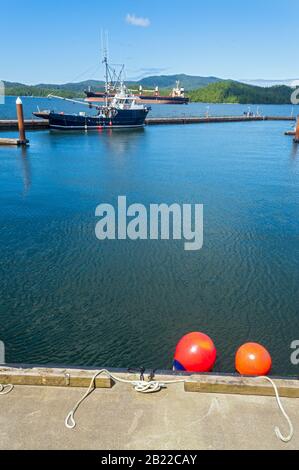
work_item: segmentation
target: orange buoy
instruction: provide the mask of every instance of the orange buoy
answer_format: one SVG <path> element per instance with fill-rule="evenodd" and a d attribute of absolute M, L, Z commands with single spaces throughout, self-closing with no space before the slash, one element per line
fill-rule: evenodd
<path fill-rule="evenodd" d="M 210 337 L 200 332 L 194 332 L 189 334 L 188 334 L 181 339 L 177 346 L 174 359 L 174 370 L 178 371 L 197 372 L 202 373 L 211 371 L 215 365 L 217 354 L 216 348 Z"/>
<path fill-rule="evenodd" d="M 248 343 L 241 346 L 237 352 L 235 362 L 236 366 L 236 370 L 242 375 L 255 376 L 263 376 L 267 375 L 270 371 L 272 367 L 272 359 L 270 353 L 262 345 L 255 343 Z"/>

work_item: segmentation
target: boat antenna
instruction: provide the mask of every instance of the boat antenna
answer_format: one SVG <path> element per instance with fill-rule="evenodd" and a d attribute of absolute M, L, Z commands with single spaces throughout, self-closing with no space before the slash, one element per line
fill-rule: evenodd
<path fill-rule="evenodd" d="M 109 40 L 108 31 L 103 32 L 101 29 L 102 54 L 103 56 L 102 62 L 105 67 L 105 93 L 106 97 L 105 101 L 107 107 L 109 100 L 109 95 L 111 91 L 116 91 L 118 84 L 122 82 L 122 77 L 124 73 L 125 67 L 124 65 L 118 65 L 115 67 L 120 67 L 120 71 L 117 73 L 116 69 L 109 65 Z"/>
<path fill-rule="evenodd" d="M 109 85 L 109 75 L 108 54 L 108 31 L 105 31 L 105 36 L 102 29 L 101 31 L 101 36 L 102 48 L 103 58 L 102 62 L 105 66 L 105 90 L 106 100 L 105 98 L 106 104 L 106 108 L 108 105 Z"/>

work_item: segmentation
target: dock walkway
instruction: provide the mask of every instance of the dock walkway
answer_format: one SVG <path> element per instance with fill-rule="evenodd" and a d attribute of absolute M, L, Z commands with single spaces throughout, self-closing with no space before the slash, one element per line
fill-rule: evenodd
<path fill-rule="evenodd" d="M 26 130 L 32 130 L 47 129 L 49 128 L 49 124 L 48 120 L 41 120 L 34 119 L 30 120 L 26 120 L 24 121 Z M 18 121 L 16 120 L 0 120 L 0 131 L 3 130 L 18 130 Z"/>
<path fill-rule="evenodd" d="M 195 124 L 218 123 L 244 122 L 270 121 L 295 121 L 295 118 L 291 117 L 277 116 L 230 116 L 200 117 L 183 116 L 179 117 L 168 117 L 164 118 L 160 117 L 149 118 L 145 121 L 147 125 L 178 124 Z"/>
<path fill-rule="evenodd" d="M 117 383 L 113 388 L 96 389 L 80 407 L 75 416 L 77 427 L 73 430 L 66 429 L 64 421 L 69 412 L 86 391 L 86 388 L 78 388 L 65 381 L 68 375 L 64 374 L 64 382 L 56 383 L 56 387 L 47 385 L 47 379 L 51 384 L 51 371 L 44 370 L 40 376 L 27 370 L 27 382 L 34 384 L 34 378 L 39 376 L 44 386 L 36 385 L 17 385 L 11 393 L 0 397 L 1 408 L 0 419 L 0 449 L 23 449 L 34 450 L 39 449 L 146 450 L 253 449 L 299 449 L 299 398 L 282 398 L 282 402 L 294 425 L 294 437 L 290 443 L 285 444 L 278 439 L 274 431 L 274 426 L 279 426 L 283 434 L 289 433 L 287 424 L 279 411 L 275 397 L 218 393 L 206 393 L 205 387 L 201 393 L 189 393 L 184 390 L 184 384 L 170 385 L 159 393 L 147 395 L 136 393 L 131 386 Z M 14 378 L 5 370 L 0 377 L 0 383 Z M 75 373 L 81 380 L 87 375 L 83 370 Z M 229 386 L 237 382 L 233 376 L 226 379 Z M 298 394 L 297 381 L 292 381 L 287 386 L 294 386 Z M 13 381 L 21 383 L 21 376 L 18 372 Z M 282 380 L 279 385 L 285 386 Z M 88 383 L 92 373 L 90 370 Z"/>

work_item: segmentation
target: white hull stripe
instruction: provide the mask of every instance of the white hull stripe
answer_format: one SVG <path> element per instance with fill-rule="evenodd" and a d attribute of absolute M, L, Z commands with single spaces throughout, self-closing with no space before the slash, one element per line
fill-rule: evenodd
<path fill-rule="evenodd" d="M 79 130 L 92 130 L 90 129 L 97 130 L 108 130 L 114 128 L 135 128 L 144 127 L 145 125 L 146 124 L 143 124 L 139 125 L 122 125 L 102 126 L 72 126 L 54 125 L 50 125 L 50 128 L 66 129 Z"/>

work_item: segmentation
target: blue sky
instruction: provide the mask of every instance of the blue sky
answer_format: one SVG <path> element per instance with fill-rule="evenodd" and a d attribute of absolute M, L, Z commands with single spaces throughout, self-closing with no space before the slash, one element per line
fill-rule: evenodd
<path fill-rule="evenodd" d="M 99 65 L 100 53 L 100 28 L 109 30 L 110 41 L 110 56 L 114 63 L 125 63 L 128 78 L 137 78 L 145 75 L 183 73 L 206 76 L 212 75 L 223 78 L 244 79 L 264 78 L 269 79 L 299 78 L 298 56 L 299 32 L 298 24 L 299 12 L 299 0 L 252 0 L 245 2 L 238 0 L 188 0 L 184 2 L 176 0 L 115 0 L 108 2 L 101 0 L 43 0 L 16 0 L 0 5 L 0 79 L 28 83 L 61 83 L 102 77 L 102 71 Z"/>

